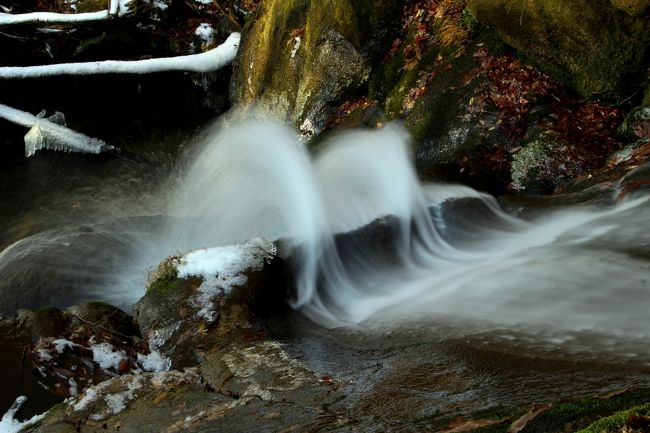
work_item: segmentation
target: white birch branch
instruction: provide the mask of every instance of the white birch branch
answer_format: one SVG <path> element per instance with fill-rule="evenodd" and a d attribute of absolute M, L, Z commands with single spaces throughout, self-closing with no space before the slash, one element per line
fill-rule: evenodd
<path fill-rule="evenodd" d="M 133 10 L 130 0 L 111 0 L 110 6 L 108 10 L 93 12 L 74 14 L 64 14 L 48 12 L 38 12 L 19 14 L 0 13 L 0 27 L 18 25 L 34 25 L 32 24 L 46 25 L 81 24 L 107 20 L 112 17 L 119 17 L 129 15 Z"/>
<path fill-rule="evenodd" d="M 132 61 L 104 61 L 77 63 L 68 63 L 40 66 L 18 67 L 0 67 L 0 79 L 14 79 L 37 78 L 54 76 L 114 74 L 143 74 L 170 71 L 178 71 L 199 72 L 203 73 L 215 71 L 229 64 L 234 60 L 239 46 L 240 38 L 240 33 L 232 33 L 224 43 L 213 49 L 203 53 L 192 55 Z"/>
<path fill-rule="evenodd" d="M 106 149 L 107 150 L 113 148 L 101 140 L 87 136 L 44 118 L 0 104 L 0 117 L 8 121 L 30 129 L 24 138 L 25 144 L 25 153 L 27 157 L 34 155 L 36 151 L 41 149 L 60 150 L 68 152 L 76 152 L 97 154 Z"/>
<path fill-rule="evenodd" d="M 103 21 L 109 19 L 109 10 L 102 11 L 76 14 L 63 14 L 48 12 L 39 12 L 19 14 L 12 14 L 0 13 L 0 27 L 5 26 L 19 25 L 38 24 L 80 24 L 99 21 Z"/>

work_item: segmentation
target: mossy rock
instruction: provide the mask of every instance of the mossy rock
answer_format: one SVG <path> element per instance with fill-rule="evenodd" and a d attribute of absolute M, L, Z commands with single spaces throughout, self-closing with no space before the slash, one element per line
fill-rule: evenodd
<path fill-rule="evenodd" d="M 554 151 L 562 145 L 553 134 L 547 133 L 542 133 L 535 137 L 523 148 L 514 154 L 511 168 L 512 186 L 515 191 L 525 191 L 531 194 L 537 194 L 552 193 L 560 180 L 554 169 Z"/>
<path fill-rule="evenodd" d="M 254 107 L 265 114 L 319 132 L 332 109 L 345 97 L 360 92 L 367 83 L 373 62 L 377 59 L 393 31 L 399 24 L 402 3 L 395 0 L 365 0 L 361 1 L 341 0 L 318 1 L 294 0 L 270 0 L 261 4 L 255 16 L 244 29 L 240 54 L 236 64 L 230 95 L 235 105 L 244 108 Z"/>
<path fill-rule="evenodd" d="M 650 42 L 650 20 L 640 17 L 635 17 L 613 6 L 609 0 L 577 0 L 573 1 L 547 0 L 468 0 L 468 9 L 477 20 L 494 27 L 506 43 L 520 50 L 542 70 L 563 82 L 584 96 L 597 96 L 614 99 L 626 96 L 644 81 L 643 71 L 647 65 Z"/>
<path fill-rule="evenodd" d="M 504 433 L 515 431 L 526 433 L 576 432 L 585 433 L 603 433 L 616 432 L 624 425 L 630 414 L 647 415 L 650 410 L 650 403 L 646 403 L 650 397 L 650 391 L 643 389 L 635 390 L 631 389 L 613 393 L 609 395 L 569 399 L 544 404 L 544 409 L 540 410 L 536 416 L 531 416 L 528 421 L 520 424 L 516 429 L 512 427 L 516 421 L 530 414 L 536 408 L 542 406 L 497 407 L 473 413 L 463 417 L 468 420 L 493 420 L 498 421 L 491 425 L 483 427 L 478 427 L 462 431 L 472 431 L 476 433 Z M 425 426 L 431 431 L 439 431 L 454 422 L 455 416 L 441 416 L 434 419 L 423 419 L 419 421 L 421 425 Z"/>

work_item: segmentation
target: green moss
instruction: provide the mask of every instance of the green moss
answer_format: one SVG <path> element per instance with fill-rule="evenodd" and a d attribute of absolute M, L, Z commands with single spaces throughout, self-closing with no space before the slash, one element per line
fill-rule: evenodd
<path fill-rule="evenodd" d="M 460 25 L 471 32 L 473 32 L 477 30 L 478 26 L 478 22 L 471 14 L 467 9 L 464 9 L 462 13 Z"/>
<path fill-rule="evenodd" d="M 178 266 L 178 257 L 169 257 L 162 261 L 159 266 L 148 274 L 147 279 L 147 291 L 153 291 L 161 293 L 167 293 L 175 290 L 178 286 L 179 282 L 177 266 Z"/>
<path fill-rule="evenodd" d="M 650 414 L 650 403 L 647 404 L 618 412 L 616 414 L 597 420 L 586 428 L 579 431 L 578 433 L 593 433 L 614 432 L 618 431 L 623 426 L 630 415 L 641 415 L 646 416 Z"/>
<path fill-rule="evenodd" d="M 526 426 L 525 433 L 541 433 L 561 431 L 574 431 L 587 426 L 594 421 L 604 416 L 607 417 L 617 411 L 644 404 L 650 399 L 650 390 L 639 390 L 625 393 L 619 396 L 608 398 L 586 398 L 574 400 L 557 404 L 550 410 L 540 415 L 532 421 Z"/>

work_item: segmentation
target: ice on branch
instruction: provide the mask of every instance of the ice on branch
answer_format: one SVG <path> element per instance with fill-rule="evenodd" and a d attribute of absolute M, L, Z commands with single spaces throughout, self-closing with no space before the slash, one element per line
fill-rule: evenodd
<path fill-rule="evenodd" d="M 107 20 L 113 17 L 121 17 L 133 14 L 135 10 L 135 4 L 133 0 L 111 0 L 110 9 L 101 11 L 75 14 L 64 14 L 48 12 L 39 12 L 16 14 L 0 13 L 0 27 L 4 26 L 23 25 L 53 25 L 80 24 Z"/>
<path fill-rule="evenodd" d="M 240 33 L 232 33 L 223 44 L 211 50 L 198 54 L 183 56 L 131 61 L 104 61 L 80 63 L 67 63 L 41 66 L 19 67 L 0 67 L 0 79 L 13 79 L 36 78 L 52 76 L 73 75 L 124 74 L 142 74 L 171 71 L 182 71 L 206 73 L 215 71 L 233 62 L 239 46 L 240 38 Z"/>
<path fill-rule="evenodd" d="M 43 111 L 37 116 L 0 104 L 0 117 L 13 123 L 26 127 L 30 129 L 24 138 L 25 144 L 25 153 L 27 157 L 33 156 L 37 150 L 44 149 L 71 152 L 77 152 L 98 154 L 103 150 L 107 150 L 113 148 L 101 140 L 81 134 L 66 127 L 64 115 L 58 112 L 46 119 Z"/>

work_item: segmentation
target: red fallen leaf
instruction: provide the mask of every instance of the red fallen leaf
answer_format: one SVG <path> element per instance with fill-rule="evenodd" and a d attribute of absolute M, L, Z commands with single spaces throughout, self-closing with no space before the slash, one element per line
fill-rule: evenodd
<path fill-rule="evenodd" d="M 539 415 L 549 410 L 554 405 L 550 404 L 545 404 L 543 405 L 536 405 L 531 408 L 527 413 L 518 419 L 514 421 L 508 429 L 506 433 L 519 433 L 525 428 L 527 424 Z"/>
<path fill-rule="evenodd" d="M 462 417 L 458 417 L 448 425 L 446 429 L 438 431 L 437 433 L 458 433 L 471 431 L 475 430 L 479 428 L 502 423 L 506 419 L 490 419 L 468 420 Z"/>
<path fill-rule="evenodd" d="M 128 359 L 127 358 L 123 358 L 120 362 L 118 366 L 118 368 L 119 372 L 124 373 L 130 371 L 130 363 Z"/>

